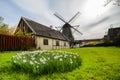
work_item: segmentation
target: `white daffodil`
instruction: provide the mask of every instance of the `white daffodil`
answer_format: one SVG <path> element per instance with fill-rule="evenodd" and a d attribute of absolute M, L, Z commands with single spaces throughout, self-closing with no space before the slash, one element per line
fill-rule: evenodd
<path fill-rule="evenodd" d="M 30 59 L 35 60 L 35 58 L 33 57 Z"/>
<path fill-rule="evenodd" d="M 39 68 L 39 66 L 35 66 L 38 68 Z"/>
<path fill-rule="evenodd" d="M 50 60 L 49 56 L 48 59 L 49 60 Z"/>
<path fill-rule="evenodd" d="M 60 57 L 58 56 L 54 56 L 54 59 L 58 59 Z"/>
<path fill-rule="evenodd" d="M 30 61 L 30 64 L 33 65 L 33 63 L 34 62 Z"/>
<path fill-rule="evenodd" d="M 73 57 L 76 59 L 76 56 Z"/>
<path fill-rule="evenodd" d="M 64 55 L 65 59 L 68 55 L 66 54 Z"/>
<path fill-rule="evenodd" d="M 16 60 L 12 61 L 15 63 L 16 63 Z"/>
<path fill-rule="evenodd" d="M 33 62 L 37 63 L 39 62 L 35 61 Z"/>
<path fill-rule="evenodd" d="M 43 59 L 45 58 L 40 58 L 40 63 L 41 61 L 44 65 L 46 62 L 47 61 Z"/>
<path fill-rule="evenodd" d="M 73 62 L 71 58 L 70 61 L 71 65 Z"/>
<path fill-rule="evenodd" d="M 63 59 L 61 58 L 58 60 L 63 61 Z"/>
<path fill-rule="evenodd" d="M 23 60 L 24 63 L 28 61 L 27 60 Z"/>

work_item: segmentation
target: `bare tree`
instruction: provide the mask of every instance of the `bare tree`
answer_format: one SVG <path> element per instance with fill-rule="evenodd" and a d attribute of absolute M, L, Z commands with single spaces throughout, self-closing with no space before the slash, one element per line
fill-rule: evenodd
<path fill-rule="evenodd" d="M 104 7 L 105 6 L 106 6 L 113 1 L 114 1 L 113 5 L 115 5 L 120 6 L 120 0 L 106 0 Z"/>

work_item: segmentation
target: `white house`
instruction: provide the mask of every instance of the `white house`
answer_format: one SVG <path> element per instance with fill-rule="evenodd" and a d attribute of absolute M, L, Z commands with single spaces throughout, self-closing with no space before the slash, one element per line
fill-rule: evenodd
<path fill-rule="evenodd" d="M 21 17 L 21 18 L 14 34 L 17 35 L 19 35 L 20 31 L 22 32 L 22 35 L 28 35 L 28 34 L 35 38 L 36 48 L 39 49 L 43 49 L 41 50 L 45 49 L 43 50 L 50 49 L 58 49 L 63 48 L 67 48 L 71 47 L 69 45 L 69 39 L 64 35 L 60 32 L 50 28 L 46 26 L 31 20 L 23 17 Z"/>

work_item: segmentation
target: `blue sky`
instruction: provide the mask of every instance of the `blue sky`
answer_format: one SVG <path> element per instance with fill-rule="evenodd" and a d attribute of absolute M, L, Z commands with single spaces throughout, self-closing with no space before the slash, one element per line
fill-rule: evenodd
<path fill-rule="evenodd" d="M 113 5 L 114 2 L 115 4 L 115 1 L 110 2 L 105 8 L 104 5 L 106 1 L 107 0 L 0 0 L 0 17 L 1 15 L 4 19 L 4 23 L 10 24 L 8 25 L 11 26 L 17 26 L 21 16 L 28 18 L 40 23 L 49 27 L 51 24 L 55 29 L 55 26 L 62 26 L 64 23 L 53 15 L 56 11 L 57 12 L 67 21 L 79 11 L 82 14 L 70 25 L 79 25 L 81 26 L 77 29 L 79 30 L 84 34 L 82 35 L 78 34 L 80 33 L 75 32 L 74 35 L 76 39 L 86 39 L 101 38 L 104 36 L 111 24 L 113 24 L 113 27 L 117 27 L 120 26 L 120 6 Z"/>

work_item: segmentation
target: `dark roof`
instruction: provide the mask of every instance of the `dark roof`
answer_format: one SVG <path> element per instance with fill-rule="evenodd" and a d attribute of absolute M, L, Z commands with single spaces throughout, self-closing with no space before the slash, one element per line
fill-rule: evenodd
<path fill-rule="evenodd" d="M 23 17 L 22 18 L 28 25 L 32 30 L 34 33 L 35 31 L 35 35 L 47 37 L 52 38 L 63 40 L 65 40 L 69 41 L 67 37 L 60 32 L 50 28 L 37 22 L 31 20 Z"/>

